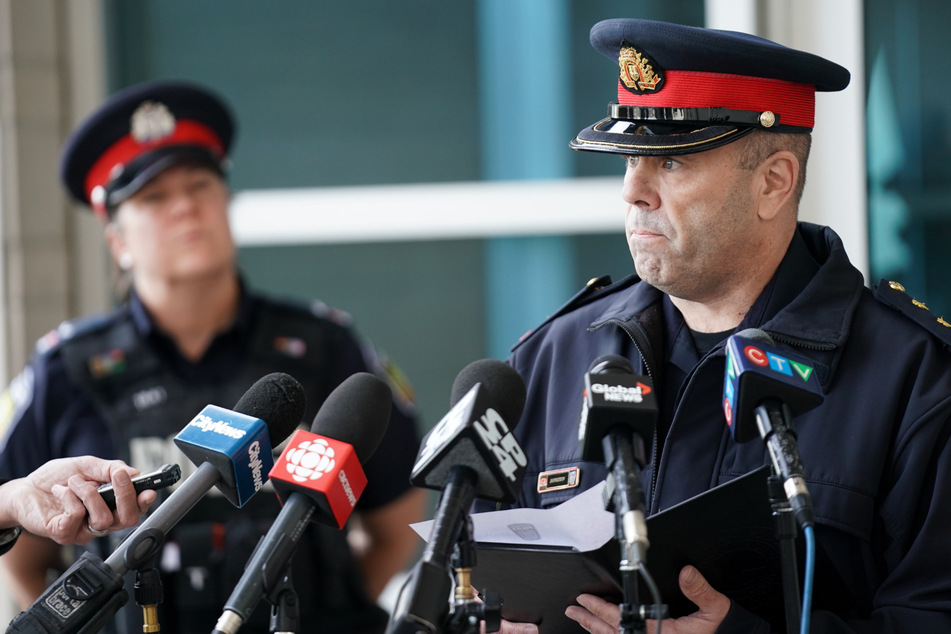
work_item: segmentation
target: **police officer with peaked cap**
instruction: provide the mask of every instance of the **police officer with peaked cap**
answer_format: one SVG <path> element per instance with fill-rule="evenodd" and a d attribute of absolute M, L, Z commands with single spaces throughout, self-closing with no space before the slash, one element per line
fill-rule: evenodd
<path fill-rule="evenodd" d="M 518 506 L 549 508 L 604 480 L 604 465 L 582 460 L 578 439 L 578 416 L 585 375 L 594 359 L 619 353 L 654 384 L 660 409 L 655 438 L 649 438 L 642 478 L 646 509 L 653 515 L 771 462 L 761 441 L 735 443 L 724 423 L 721 405 L 727 337 L 751 327 L 766 331 L 780 348 L 813 364 L 825 401 L 795 419 L 800 455 L 815 508 L 815 533 L 820 553 L 810 618 L 811 632 L 951 632 L 951 468 L 951 325 L 905 294 L 896 281 L 865 288 L 862 274 L 851 264 L 839 238 L 830 228 L 797 221 L 814 118 L 816 92 L 843 90 L 850 73 L 834 62 L 751 35 L 636 19 L 616 19 L 598 23 L 591 29 L 591 44 L 618 66 L 617 101 L 608 105 L 608 116 L 580 132 L 570 145 L 573 149 L 621 155 L 627 161 L 622 196 L 626 203 L 625 233 L 637 274 L 621 281 L 596 280 L 517 344 L 508 360 L 524 377 L 529 391 L 522 419 L 515 431 L 530 464 Z M 664 634 L 783 631 L 784 621 L 743 599 L 769 580 L 728 573 L 714 585 L 705 577 L 705 562 L 690 561 L 674 581 L 691 606 L 663 623 Z M 618 632 L 619 605 L 582 593 L 565 613 L 591 633 Z M 578 476 L 574 487 L 548 487 L 549 474 L 570 471 Z M 506 623 L 503 632 L 534 632 L 533 627 Z"/>
<path fill-rule="evenodd" d="M 216 94 L 192 83 L 163 80 L 132 86 L 113 95 L 70 136 L 62 153 L 61 178 L 72 196 L 91 207 L 103 222 L 106 241 L 117 265 L 132 281 L 128 299 L 113 311 L 64 323 L 39 341 L 32 361 L 8 388 L 0 449 L 0 478 L 17 478 L 53 458 L 85 454 L 121 458 L 143 471 L 171 461 L 193 469 L 170 440 L 207 403 L 230 407 L 259 377 L 274 371 L 284 371 L 302 382 L 307 394 L 307 427 L 326 396 L 349 375 L 364 370 L 386 377 L 395 392 L 391 420 L 379 449 L 364 467 L 369 482 L 356 508 L 367 543 L 362 553 L 351 551 L 346 532 L 312 524 L 297 548 L 292 575 L 300 600 L 302 632 L 379 632 L 387 619 L 373 600 L 393 574 L 405 566 L 416 550 L 416 538 L 407 524 L 422 517 L 424 494 L 409 487 L 408 476 L 418 445 L 411 391 L 396 368 L 356 333 L 346 314 L 317 303 L 310 305 L 268 297 L 248 289 L 237 269 L 227 210 L 230 194 L 225 177 L 235 127 L 230 110 Z M 169 632 L 210 632 L 255 545 L 280 510 L 275 495 L 265 492 L 237 510 L 222 497 L 206 496 L 173 531 L 157 562 L 164 575 L 160 622 Z M 47 568 L 57 567 L 57 551 L 51 542 L 24 535 L 2 561 L 22 602 L 28 604 L 44 590 Z M 141 631 L 141 610 L 131 602 L 112 626 L 120 631 Z M 260 631 L 267 627 L 268 604 L 263 600 L 246 627 Z M 118 543 L 97 539 L 98 554 L 105 557 Z"/>

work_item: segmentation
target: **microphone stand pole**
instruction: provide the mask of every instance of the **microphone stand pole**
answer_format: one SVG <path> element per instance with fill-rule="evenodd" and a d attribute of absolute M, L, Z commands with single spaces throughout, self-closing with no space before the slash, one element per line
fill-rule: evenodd
<path fill-rule="evenodd" d="M 462 466 L 453 466 L 439 501 L 430 537 L 422 556 L 415 566 L 403 588 L 392 618 L 386 630 L 386 634 L 437 634 L 443 631 L 450 607 L 448 603 L 451 586 L 449 563 L 451 552 L 463 527 L 468 521 L 468 510 L 475 498 L 477 475 L 472 469 Z"/>
<path fill-rule="evenodd" d="M 787 633 L 796 634 L 800 631 L 801 619 L 801 610 L 799 580 L 795 543 L 797 532 L 797 523 L 782 484 L 780 477 L 774 474 L 768 477 L 768 489 L 777 540 L 779 544 L 782 581 Z"/>
<path fill-rule="evenodd" d="M 422 556 L 413 569 L 401 592 L 392 618 L 386 630 L 386 634 L 466 634 L 479 632 L 479 618 L 487 619 L 487 632 L 499 631 L 500 623 L 500 603 L 493 593 L 487 593 L 484 605 L 477 602 L 469 581 L 471 569 L 475 563 L 475 545 L 471 518 L 468 511 L 475 497 L 478 476 L 471 468 L 457 465 L 451 468 L 450 475 L 439 501 L 431 534 Z M 449 597 L 452 587 L 450 567 L 456 570 L 456 584 L 453 601 L 450 606 Z"/>
<path fill-rule="evenodd" d="M 269 588 L 264 598 L 271 604 L 270 629 L 271 634 L 294 634 L 299 631 L 300 621 L 300 607 L 298 595 L 294 588 L 291 568 L 293 562 L 289 560 L 273 588 Z"/>
<path fill-rule="evenodd" d="M 478 634 L 481 620 L 485 620 L 485 633 L 499 632 L 501 625 L 501 600 L 496 592 L 488 591 L 480 595 L 482 602 L 477 601 L 475 591 L 471 584 L 471 571 L 476 563 L 475 543 L 471 518 L 467 513 L 464 519 L 464 524 L 455 545 L 451 560 L 451 564 L 456 574 L 456 585 L 450 618 L 445 631 L 450 634 Z"/>
<path fill-rule="evenodd" d="M 620 611 L 619 633 L 624 634 L 646 634 L 645 612 L 638 599 L 637 570 L 644 562 L 648 545 L 643 508 L 643 495 L 639 479 L 639 467 L 644 461 L 643 441 L 638 437 L 636 442 L 633 434 L 615 427 L 601 439 L 608 473 L 603 498 L 605 509 L 615 513 L 615 535 L 621 546 L 621 558 L 619 566 L 623 584 L 623 602 L 619 605 Z"/>

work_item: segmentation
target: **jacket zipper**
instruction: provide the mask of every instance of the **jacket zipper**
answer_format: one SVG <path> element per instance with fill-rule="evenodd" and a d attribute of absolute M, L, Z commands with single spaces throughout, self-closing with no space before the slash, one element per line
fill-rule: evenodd
<path fill-rule="evenodd" d="M 796 348 L 819 351 L 832 351 L 838 347 L 834 344 L 820 343 L 776 334 L 776 333 L 769 332 L 770 337 L 776 342 L 780 342 Z"/>
<path fill-rule="evenodd" d="M 638 340 L 638 334 L 627 322 L 617 319 L 610 319 L 596 326 L 588 328 L 589 331 L 593 332 L 608 324 L 613 324 L 620 328 L 628 335 L 642 359 L 642 364 L 655 389 L 657 388 L 655 377 L 642 347 Z M 657 472 L 658 440 L 657 426 L 655 425 L 653 432 L 653 437 L 651 457 L 651 480 L 648 495 L 647 509 L 651 508 L 656 484 Z M 640 326 L 637 327 L 646 344 L 646 334 Z"/>

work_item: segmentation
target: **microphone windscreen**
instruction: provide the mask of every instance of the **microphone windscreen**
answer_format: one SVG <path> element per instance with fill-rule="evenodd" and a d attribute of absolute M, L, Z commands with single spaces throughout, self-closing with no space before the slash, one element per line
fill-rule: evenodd
<path fill-rule="evenodd" d="M 589 367 L 589 372 L 595 374 L 601 374 L 611 371 L 615 371 L 630 374 L 634 374 L 633 366 L 629 360 L 621 355 L 613 354 L 606 354 L 594 360 Z"/>
<path fill-rule="evenodd" d="M 374 374 L 359 372 L 350 376 L 332 391 L 318 411 L 311 427 L 312 433 L 350 444 L 354 449 L 361 464 L 365 463 L 374 453 L 382 438 L 388 425 L 392 408 L 392 393 L 388 385 Z"/>
<path fill-rule="evenodd" d="M 277 447 L 296 429 L 302 420 L 306 409 L 306 396 L 303 388 L 297 380 L 287 374 L 276 372 L 266 375 L 255 382 L 235 404 L 234 411 L 263 420 L 267 425 L 271 447 Z"/>
<path fill-rule="evenodd" d="M 512 430 L 520 419 L 526 400 L 526 389 L 524 381 L 519 373 L 508 364 L 494 359 L 482 359 L 470 363 L 458 374 L 452 386 L 450 407 L 452 407 L 479 382 L 489 397 L 488 401 L 492 404 Z"/>
<path fill-rule="evenodd" d="M 772 346 L 776 345 L 772 337 L 766 332 L 757 328 L 748 328 L 734 335 L 738 337 L 750 339 L 766 345 Z"/>

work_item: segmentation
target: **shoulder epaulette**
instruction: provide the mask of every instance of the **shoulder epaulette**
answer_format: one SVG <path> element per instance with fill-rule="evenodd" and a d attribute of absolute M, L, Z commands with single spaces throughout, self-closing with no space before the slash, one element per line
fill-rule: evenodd
<path fill-rule="evenodd" d="M 258 294 L 259 298 L 264 299 L 271 308 L 293 315 L 312 318 L 317 317 L 337 324 L 346 327 L 352 326 L 352 319 L 348 312 L 330 306 L 320 300 L 306 300 L 285 296 L 262 295 Z"/>
<path fill-rule="evenodd" d="M 550 315 L 540 324 L 520 337 L 518 341 L 510 350 L 514 351 L 542 327 L 557 318 L 606 295 L 610 294 L 627 287 L 638 281 L 638 276 L 630 275 L 617 282 L 612 282 L 610 276 L 604 276 L 593 278 L 587 282 L 585 286 L 556 311 Z"/>
<path fill-rule="evenodd" d="M 36 342 L 35 349 L 38 354 L 44 354 L 54 349 L 62 343 L 86 334 L 99 331 L 115 322 L 118 315 L 117 311 L 89 315 L 62 322 L 59 326 L 45 334 Z"/>
<path fill-rule="evenodd" d="M 947 347 L 951 348 L 951 321 L 930 311 L 925 303 L 913 298 L 905 292 L 905 288 L 900 283 L 883 279 L 874 289 L 874 295 L 877 300 L 893 308 L 920 325 L 939 338 Z"/>
<path fill-rule="evenodd" d="M 344 327 L 351 327 L 353 324 L 352 316 L 347 312 L 341 309 L 328 305 L 321 301 L 317 300 L 312 302 L 310 305 L 311 312 L 316 315 Z"/>

